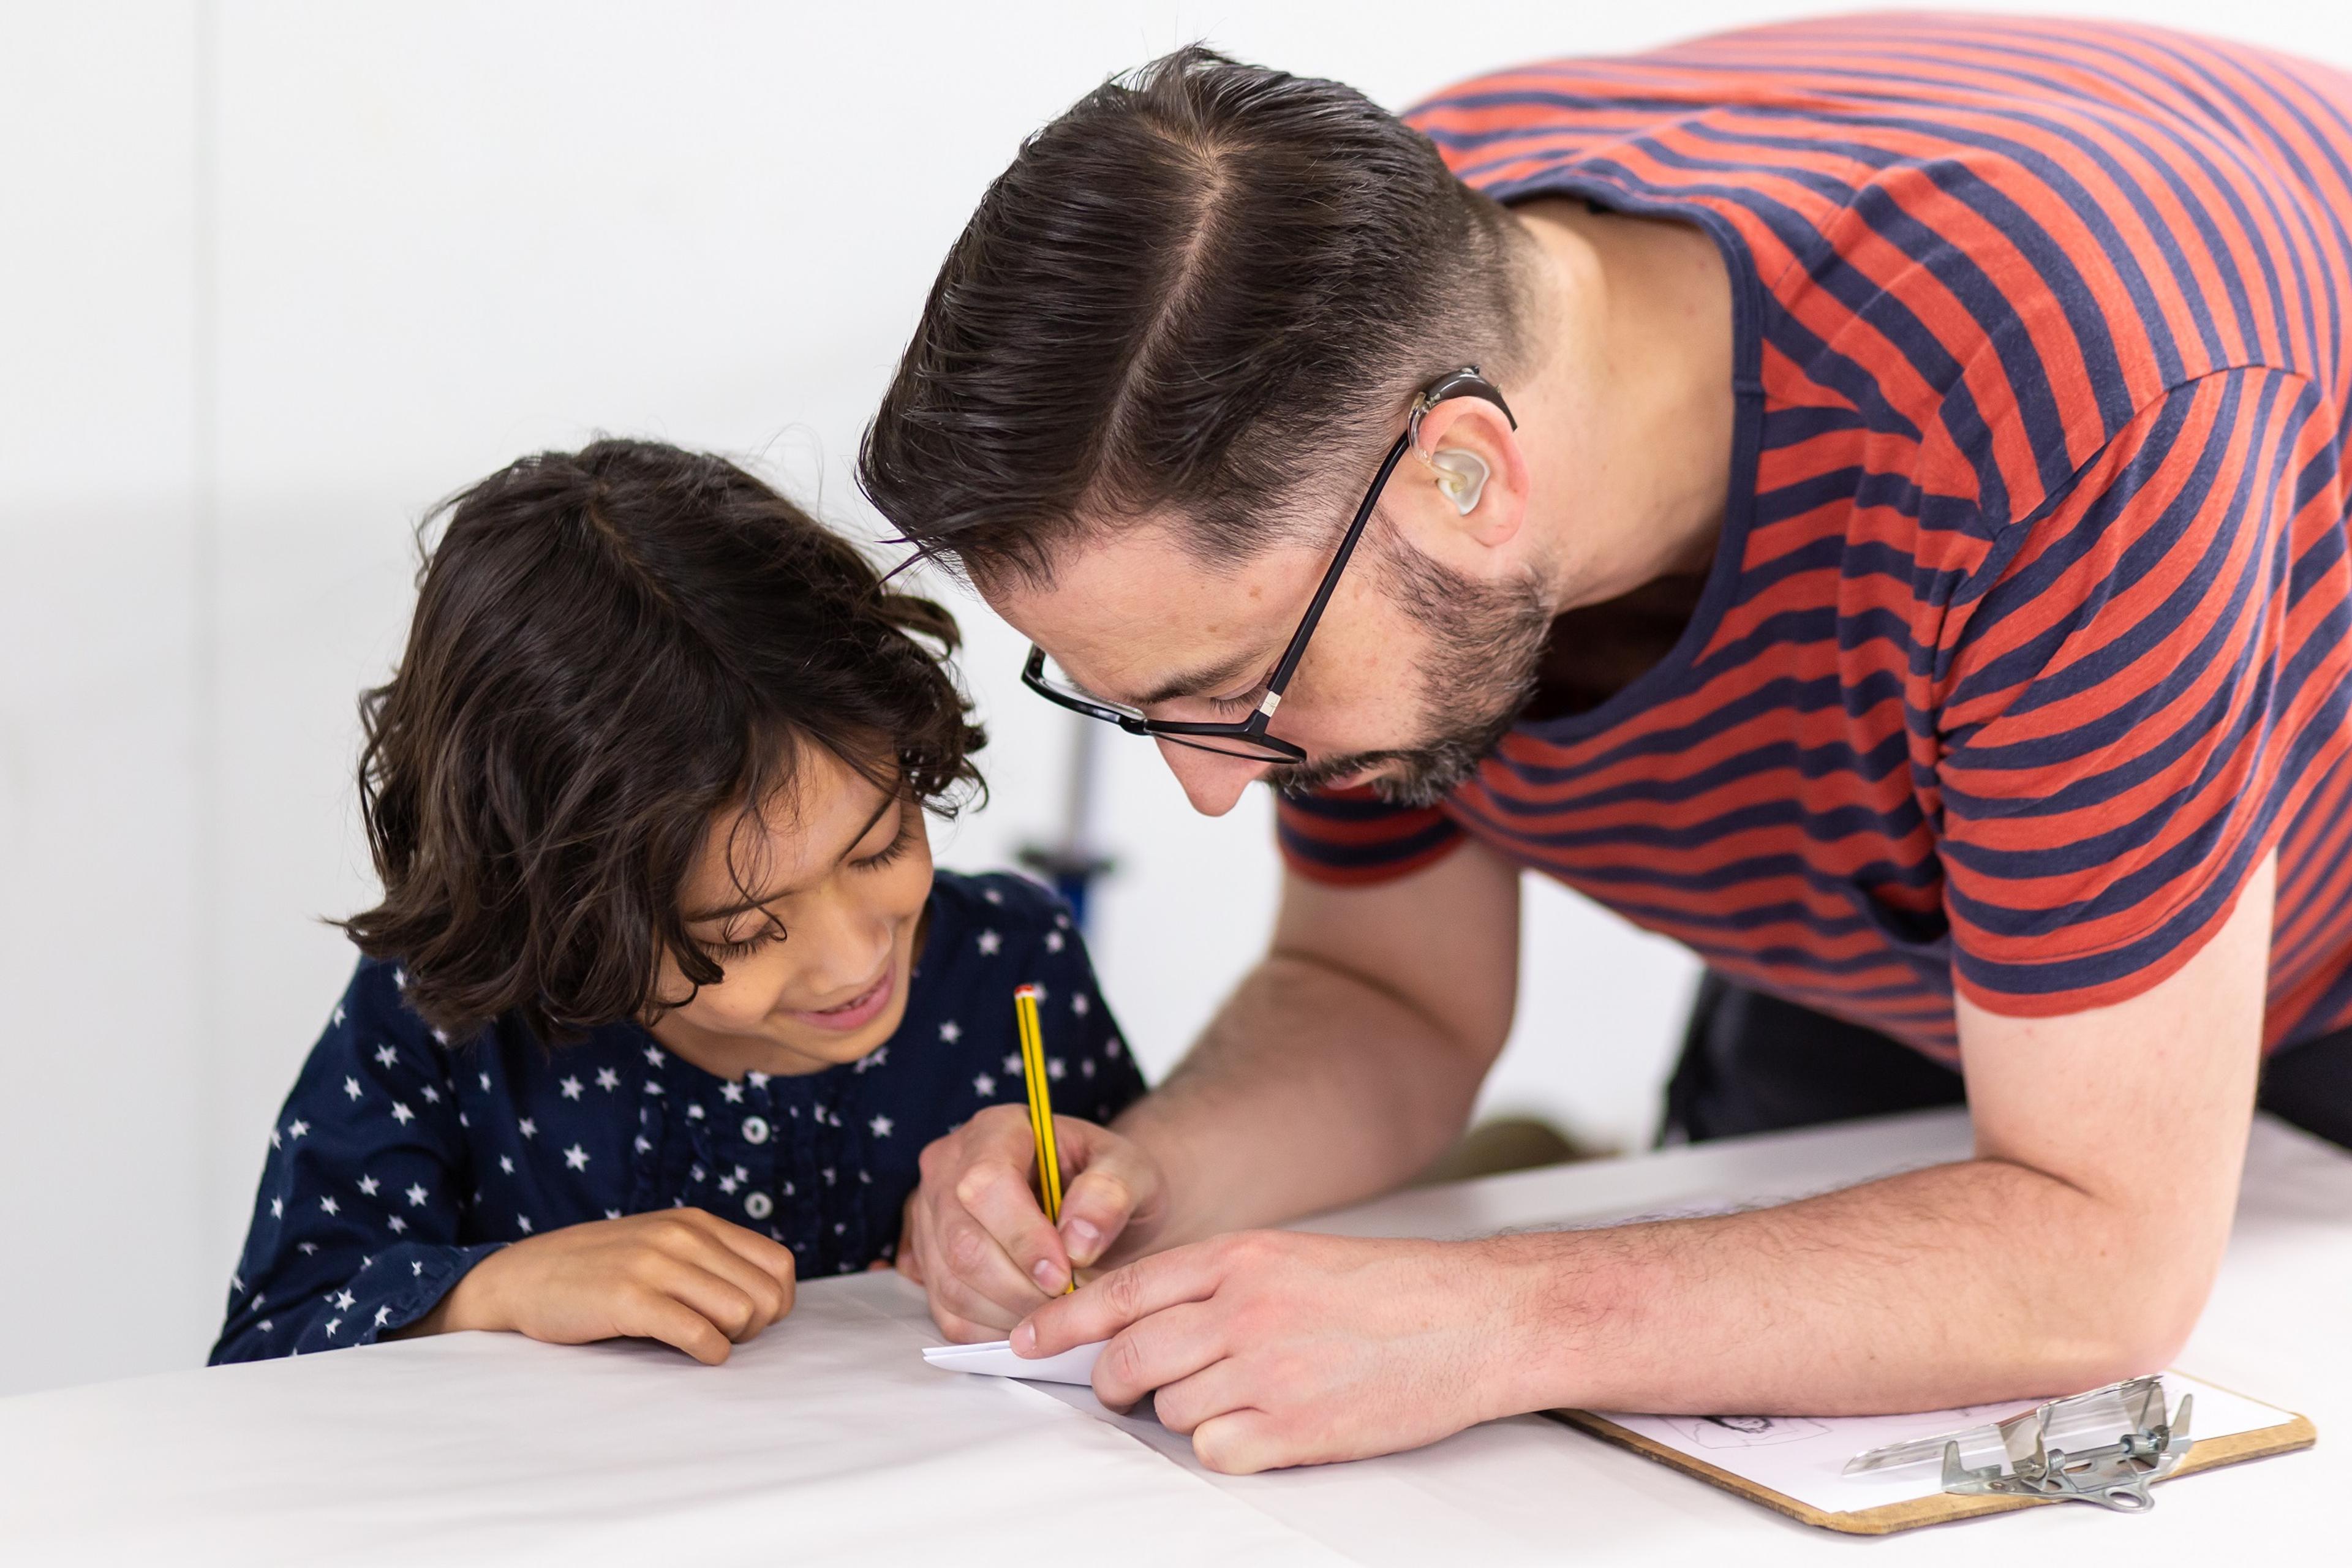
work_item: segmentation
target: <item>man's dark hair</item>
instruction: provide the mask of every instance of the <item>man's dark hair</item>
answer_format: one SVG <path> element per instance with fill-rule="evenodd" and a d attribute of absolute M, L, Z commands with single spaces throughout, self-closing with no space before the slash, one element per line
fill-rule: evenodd
<path fill-rule="evenodd" d="M 1494 370 L 1514 342 L 1516 229 L 1499 207 L 1456 179 L 1424 137 L 1349 87 L 1237 63 L 1196 45 L 1107 83 L 1030 139 L 990 189 L 945 262 L 860 455 L 860 484 L 907 537 L 982 577 L 1009 570 L 1034 581 L 1050 576 L 1050 550 L 1074 531 L 1164 508 L 1181 514 L 1191 548 L 1213 563 L 1245 560 L 1271 542 L 1301 483 L 1387 444 L 1414 392 L 1432 376 L 1472 362 Z"/>
<path fill-rule="evenodd" d="M 660 1010 L 656 983 L 666 950 L 695 986 L 717 983 L 720 966 L 686 933 L 678 896 L 717 812 L 734 805 L 757 811 L 792 785 L 802 747 L 821 746 L 879 785 L 945 812 L 978 780 L 969 757 L 984 740 L 942 658 L 958 642 L 954 620 L 934 603 L 887 590 L 859 551 L 732 462 L 655 443 L 604 439 L 580 451 L 525 458 L 442 505 L 446 529 L 425 563 L 408 645 L 392 681 L 363 696 L 360 799 L 383 900 L 341 924 L 365 952 L 405 963 L 407 1004 L 456 1039 L 511 1009 L 545 1042 Z"/>

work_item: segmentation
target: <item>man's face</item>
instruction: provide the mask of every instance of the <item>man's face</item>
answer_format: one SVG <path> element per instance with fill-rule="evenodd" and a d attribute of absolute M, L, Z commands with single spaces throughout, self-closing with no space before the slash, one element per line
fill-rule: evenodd
<path fill-rule="evenodd" d="M 1307 751 L 1307 763 L 1287 769 L 1160 741 L 1161 752 L 1198 811 L 1221 816 L 1261 776 L 1286 787 L 1367 784 L 1386 797 L 1417 805 L 1436 799 L 1470 774 L 1523 702 L 1550 617 L 1531 582 L 1476 583 L 1423 556 L 1376 520 L 1339 583 L 1270 731 Z M 993 608 L 1050 654 L 1066 677 L 1093 693 L 1166 721 L 1239 721 L 1249 715 L 1330 562 L 1332 544 L 1279 544 L 1236 566 L 1210 565 L 1187 552 L 1171 525 L 1147 520 L 1067 547 L 1056 557 L 1055 580 L 1042 587 L 999 579 L 982 585 Z"/>

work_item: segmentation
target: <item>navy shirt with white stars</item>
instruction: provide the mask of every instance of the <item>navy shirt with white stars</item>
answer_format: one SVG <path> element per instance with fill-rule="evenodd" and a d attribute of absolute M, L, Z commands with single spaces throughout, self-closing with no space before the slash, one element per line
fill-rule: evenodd
<path fill-rule="evenodd" d="M 812 1074 L 723 1080 L 676 1057 L 634 1022 L 606 1026 L 577 1044 L 549 1050 L 514 1018 L 501 1018 L 467 1044 L 449 1046 L 404 1005 L 399 965 L 363 960 L 278 1119 L 214 1363 L 369 1343 L 426 1315 L 475 1262 L 501 1245 L 562 1226 L 678 1205 L 696 1205 L 788 1244 L 802 1279 L 855 1271 L 892 1257 L 923 1147 L 990 1104 L 1025 1101 L 1012 994 L 1018 984 L 1041 986 L 1048 1072 L 1055 1112 L 1107 1121 L 1145 1091 L 1064 907 L 1049 892 L 1018 877 L 937 875 L 903 1022 L 889 1040 L 862 1059 Z"/>

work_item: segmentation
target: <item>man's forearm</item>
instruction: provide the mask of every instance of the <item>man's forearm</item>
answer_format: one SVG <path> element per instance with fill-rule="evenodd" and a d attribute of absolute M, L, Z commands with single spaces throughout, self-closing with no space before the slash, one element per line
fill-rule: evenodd
<path fill-rule="evenodd" d="M 1276 1223 L 1387 1191 L 1424 1169 L 1461 1130 L 1487 1063 L 1403 1001 L 1314 961 L 1276 954 L 1247 976 L 1169 1081 L 1118 1119 L 1117 1129 L 1150 1150 L 1165 1172 L 1171 1198 L 1169 1216 L 1150 1239 L 1155 1248 L 1234 1229 Z"/>
<path fill-rule="evenodd" d="M 2065 1393 L 2157 1368 L 2177 1350 L 2201 1306 L 2220 1249 L 2205 1237 L 2175 1237 L 2146 1212 L 2129 1213 L 2049 1175 L 2001 1161 L 1978 1160 L 1905 1174 L 1778 1208 L 1716 1217 L 1466 1243 L 1485 1255 L 1481 1276 L 1513 1342 L 1496 1364 L 1520 1368 L 1498 1407 L 1517 1411 L 1564 1405 L 1667 1413 L 1878 1413 Z M 2186 1271 L 2164 1249 L 2184 1246 L 2206 1256 Z"/>

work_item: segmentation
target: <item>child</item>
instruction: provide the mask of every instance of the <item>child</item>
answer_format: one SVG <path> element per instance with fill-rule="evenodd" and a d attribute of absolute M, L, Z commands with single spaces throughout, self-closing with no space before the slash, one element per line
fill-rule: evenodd
<path fill-rule="evenodd" d="M 366 956 L 298 1079 L 277 1126 L 215 1363 L 316 1352 L 408 1333 L 499 1328 L 557 1342 L 647 1335 L 711 1363 L 790 1310 L 795 1277 L 849 1272 L 891 1258 L 923 1146 L 991 1103 L 1023 1100 L 1012 990 L 1041 983 L 1055 1097 L 1069 1112 L 1106 1121 L 1143 1091 L 1066 915 L 1050 894 L 1014 878 L 933 875 L 925 823 L 979 781 L 968 757 L 983 741 L 941 659 L 957 637 L 945 610 L 887 589 L 853 548 L 730 462 L 648 443 L 611 441 L 520 461 L 457 498 L 425 571 L 406 651 L 393 682 L 364 698 L 361 797 L 383 901 L 342 924 Z"/>

